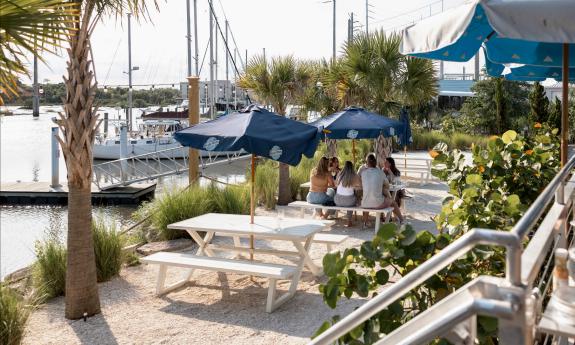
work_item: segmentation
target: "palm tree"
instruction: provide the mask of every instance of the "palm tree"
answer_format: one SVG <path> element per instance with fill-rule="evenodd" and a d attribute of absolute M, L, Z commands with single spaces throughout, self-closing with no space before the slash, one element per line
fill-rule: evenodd
<path fill-rule="evenodd" d="M 342 58 L 348 80 L 354 81 L 354 90 L 349 89 L 351 100 L 356 104 L 381 114 L 397 113 L 402 106 L 416 107 L 427 102 L 437 95 L 437 82 L 431 60 L 403 56 L 399 51 L 401 37 L 394 33 L 388 35 L 381 31 L 377 31 L 370 34 L 359 34 L 351 41 L 346 43 L 343 49 L 344 53 Z M 380 165 L 391 152 L 391 139 L 381 136 L 376 140 L 374 148 Z"/>
<path fill-rule="evenodd" d="M 287 105 L 301 98 L 312 79 L 310 63 L 296 60 L 292 55 L 273 58 L 269 61 L 263 56 L 256 56 L 251 59 L 238 82 L 238 86 L 251 91 L 259 102 L 271 105 L 276 113 L 280 115 L 285 116 Z M 289 182 L 289 165 L 280 162 L 279 167 L 279 180 L 278 205 L 287 205 L 291 200 L 291 194 Z"/>
<path fill-rule="evenodd" d="M 67 77 L 63 77 L 66 87 L 66 96 L 64 100 L 64 114 L 60 114 L 59 125 L 64 137 L 58 138 L 64 154 L 68 173 L 68 225 L 67 248 L 66 301 L 65 316 L 70 319 L 78 319 L 85 315 L 89 316 L 101 312 L 96 281 L 96 268 L 91 227 L 92 221 L 91 192 L 92 166 L 92 150 L 96 129 L 99 123 L 96 113 L 98 107 L 94 104 L 97 86 L 94 77 L 90 39 L 94 30 L 103 17 L 108 15 L 119 17 L 130 11 L 135 18 L 147 15 L 146 1 L 138 0 L 74 0 L 81 7 L 73 28 L 69 31 L 67 52 L 69 60 L 67 64 Z"/>
<path fill-rule="evenodd" d="M 20 76 L 29 75 L 26 65 L 26 53 L 33 54 L 42 60 L 41 54 L 47 52 L 54 53 L 56 49 L 66 37 L 68 27 L 77 13 L 77 5 L 64 0 L 2 0 L 0 4 L 0 105 L 4 104 L 4 98 L 10 98 L 18 94 L 18 80 Z"/>

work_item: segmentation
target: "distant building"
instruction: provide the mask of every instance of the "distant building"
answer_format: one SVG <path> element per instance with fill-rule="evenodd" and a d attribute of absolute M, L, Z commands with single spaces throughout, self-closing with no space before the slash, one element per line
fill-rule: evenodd
<path fill-rule="evenodd" d="M 246 97 L 246 93 L 244 89 L 237 88 L 232 81 L 226 80 L 215 80 L 216 103 L 226 103 L 226 101 L 232 104 L 236 98 L 238 103 L 245 103 Z M 211 98 L 212 89 L 210 81 L 200 81 L 199 89 L 200 103 L 203 104 L 207 104 Z M 188 83 L 180 83 L 180 90 L 182 94 L 182 99 L 188 99 L 187 88 Z"/>
<path fill-rule="evenodd" d="M 445 79 L 439 80 L 438 108 L 446 110 L 451 109 L 459 110 L 467 97 L 473 97 L 474 94 L 471 88 L 474 84 L 473 75 L 452 75 L 444 74 Z"/>

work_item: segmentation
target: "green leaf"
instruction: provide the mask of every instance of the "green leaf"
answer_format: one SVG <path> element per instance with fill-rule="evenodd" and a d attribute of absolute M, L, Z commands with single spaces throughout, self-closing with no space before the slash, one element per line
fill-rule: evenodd
<path fill-rule="evenodd" d="M 324 332 L 331 327 L 331 325 L 329 321 L 326 321 L 322 323 L 322 324 L 316 331 L 312 336 L 311 339 L 313 339 L 315 338 Z"/>
<path fill-rule="evenodd" d="M 466 177 L 466 183 L 472 185 L 481 185 L 481 184 L 483 180 L 482 176 L 478 174 L 471 174 Z"/>
<path fill-rule="evenodd" d="M 415 242 L 417 233 L 411 228 L 407 228 L 401 233 L 404 238 L 400 241 L 401 245 L 406 246 L 408 246 Z"/>
<path fill-rule="evenodd" d="M 355 280 L 356 288 L 355 290 L 358 295 L 362 297 L 367 297 L 369 293 L 369 283 L 366 277 L 362 275 L 357 275 Z"/>
<path fill-rule="evenodd" d="M 442 249 L 449 245 L 451 241 L 448 235 L 446 234 L 442 234 L 438 236 L 436 240 L 436 246 L 438 249 Z"/>
<path fill-rule="evenodd" d="M 329 277 L 333 277 L 340 273 L 341 273 L 342 269 L 343 269 L 338 263 L 340 260 L 340 252 L 337 252 L 333 253 L 328 253 L 324 256 L 322 261 L 324 273 Z"/>
<path fill-rule="evenodd" d="M 379 285 L 384 285 L 388 282 L 389 278 L 389 273 L 387 270 L 383 269 L 379 270 L 375 275 L 376 281 Z"/>
<path fill-rule="evenodd" d="M 515 194 L 511 194 L 513 195 L 508 196 L 505 202 L 505 211 L 511 215 L 515 214 L 515 213 L 519 212 L 519 208 L 521 204 L 521 202 L 519 196 Z"/>
<path fill-rule="evenodd" d="M 397 227 L 394 223 L 387 223 L 382 225 L 381 225 L 378 231 L 377 236 L 381 238 L 383 240 L 387 240 L 391 238 L 395 235 Z"/>
<path fill-rule="evenodd" d="M 333 278 L 328 281 L 328 282 L 324 287 L 323 296 L 325 301 L 327 305 L 333 309 L 335 309 L 339 295 L 339 287 L 338 280 Z"/>
<path fill-rule="evenodd" d="M 504 143 L 507 144 L 511 143 L 512 142 L 517 138 L 517 134 L 516 132 L 512 130 L 509 130 L 503 134 L 501 138 Z"/>
<path fill-rule="evenodd" d="M 363 334 L 363 324 L 361 324 L 349 332 L 349 335 L 354 339 L 359 339 Z"/>
<path fill-rule="evenodd" d="M 363 243 L 362 244 L 360 248 L 360 252 L 365 258 L 369 260 L 378 261 L 380 257 L 380 253 L 376 250 L 378 249 L 374 247 L 371 241 L 367 241 Z"/>
<path fill-rule="evenodd" d="M 486 332 L 493 332 L 498 329 L 497 328 L 498 323 L 496 318 L 489 317 L 483 316 L 478 316 L 478 322 Z"/>

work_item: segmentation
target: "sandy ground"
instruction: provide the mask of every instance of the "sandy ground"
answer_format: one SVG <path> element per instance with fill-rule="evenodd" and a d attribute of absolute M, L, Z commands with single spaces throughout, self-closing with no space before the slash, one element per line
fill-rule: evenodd
<path fill-rule="evenodd" d="M 251 344 L 304 344 L 320 325 L 326 320 L 337 314 L 344 316 L 363 303 L 363 299 L 353 296 L 350 300 L 344 299 L 339 302 L 337 309 L 332 310 L 323 302 L 318 290 L 319 284 L 326 281 L 326 277 L 316 278 L 308 271 L 304 271 L 295 297 L 270 314 L 265 312 L 267 280 L 256 278 L 253 283 L 248 276 L 197 271 L 189 284 L 162 297 L 154 297 L 157 266 L 141 265 L 124 269 L 118 278 L 99 285 L 102 313 L 87 320 L 69 321 L 64 318 L 64 299 L 60 297 L 52 300 L 35 311 L 31 317 L 23 344 Z M 435 230 L 430 218 L 439 212 L 442 199 L 448 194 L 446 185 L 434 182 L 423 186 L 412 184 L 408 189 L 414 198 L 407 202 L 408 220 L 417 230 Z M 350 238 L 337 249 L 357 246 L 373 236 L 373 229 L 346 228 L 343 221 L 339 221 L 332 229 L 332 233 L 345 234 Z M 312 245 L 311 256 L 319 264 L 326 251 L 325 245 Z M 287 263 L 286 259 L 261 255 L 257 258 L 270 262 Z M 264 245 L 287 249 L 288 245 L 280 242 L 260 243 L 255 242 L 258 247 Z M 181 271 L 168 269 L 168 279 L 177 279 Z M 278 288 L 285 291 L 289 282 L 281 282 Z M 296 212 L 286 212 L 286 216 L 296 216 Z M 214 242 L 229 242 L 224 237 Z M 258 210 L 258 214 L 265 214 L 265 211 Z"/>

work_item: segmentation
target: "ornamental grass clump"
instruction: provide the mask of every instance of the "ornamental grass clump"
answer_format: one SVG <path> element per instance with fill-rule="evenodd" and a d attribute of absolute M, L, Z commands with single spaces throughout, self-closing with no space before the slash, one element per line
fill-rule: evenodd
<path fill-rule="evenodd" d="M 255 173 L 255 189 L 258 201 L 262 203 L 268 210 L 274 209 L 277 201 L 276 196 L 278 190 L 279 180 L 277 165 L 274 161 L 268 160 L 261 164 L 258 164 Z"/>
<path fill-rule="evenodd" d="M 235 186 L 226 186 L 221 188 L 213 183 L 207 186 L 193 185 L 185 189 L 173 189 L 168 191 L 163 195 L 150 202 L 143 205 L 136 211 L 135 216 L 136 220 L 141 220 L 149 216 L 149 222 L 153 235 L 153 240 L 170 240 L 184 237 L 188 237 L 186 231 L 167 229 L 168 225 L 179 221 L 199 216 L 208 213 L 249 214 L 250 201 L 249 196 L 249 189 L 248 185 Z"/>
<path fill-rule="evenodd" d="M 0 283 L 0 345 L 17 345 L 21 343 L 28 319 L 36 304 L 33 298 L 26 298 L 16 291 L 2 283 Z"/>
<path fill-rule="evenodd" d="M 102 282 L 107 281 L 119 274 L 124 261 L 124 257 L 122 249 L 125 242 L 120 233 L 116 228 L 115 223 L 107 224 L 103 219 L 99 219 L 93 222 L 92 227 L 94 238 L 94 247 L 97 271 L 97 281 Z"/>
<path fill-rule="evenodd" d="M 63 295 L 65 291 L 66 263 L 67 257 L 67 251 L 64 245 L 55 239 L 49 239 L 42 242 L 36 242 L 35 247 L 36 261 L 33 265 L 32 270 L 33 283 L 35 290 L 40 291 L 43 298 L 48 299 Z"/>

